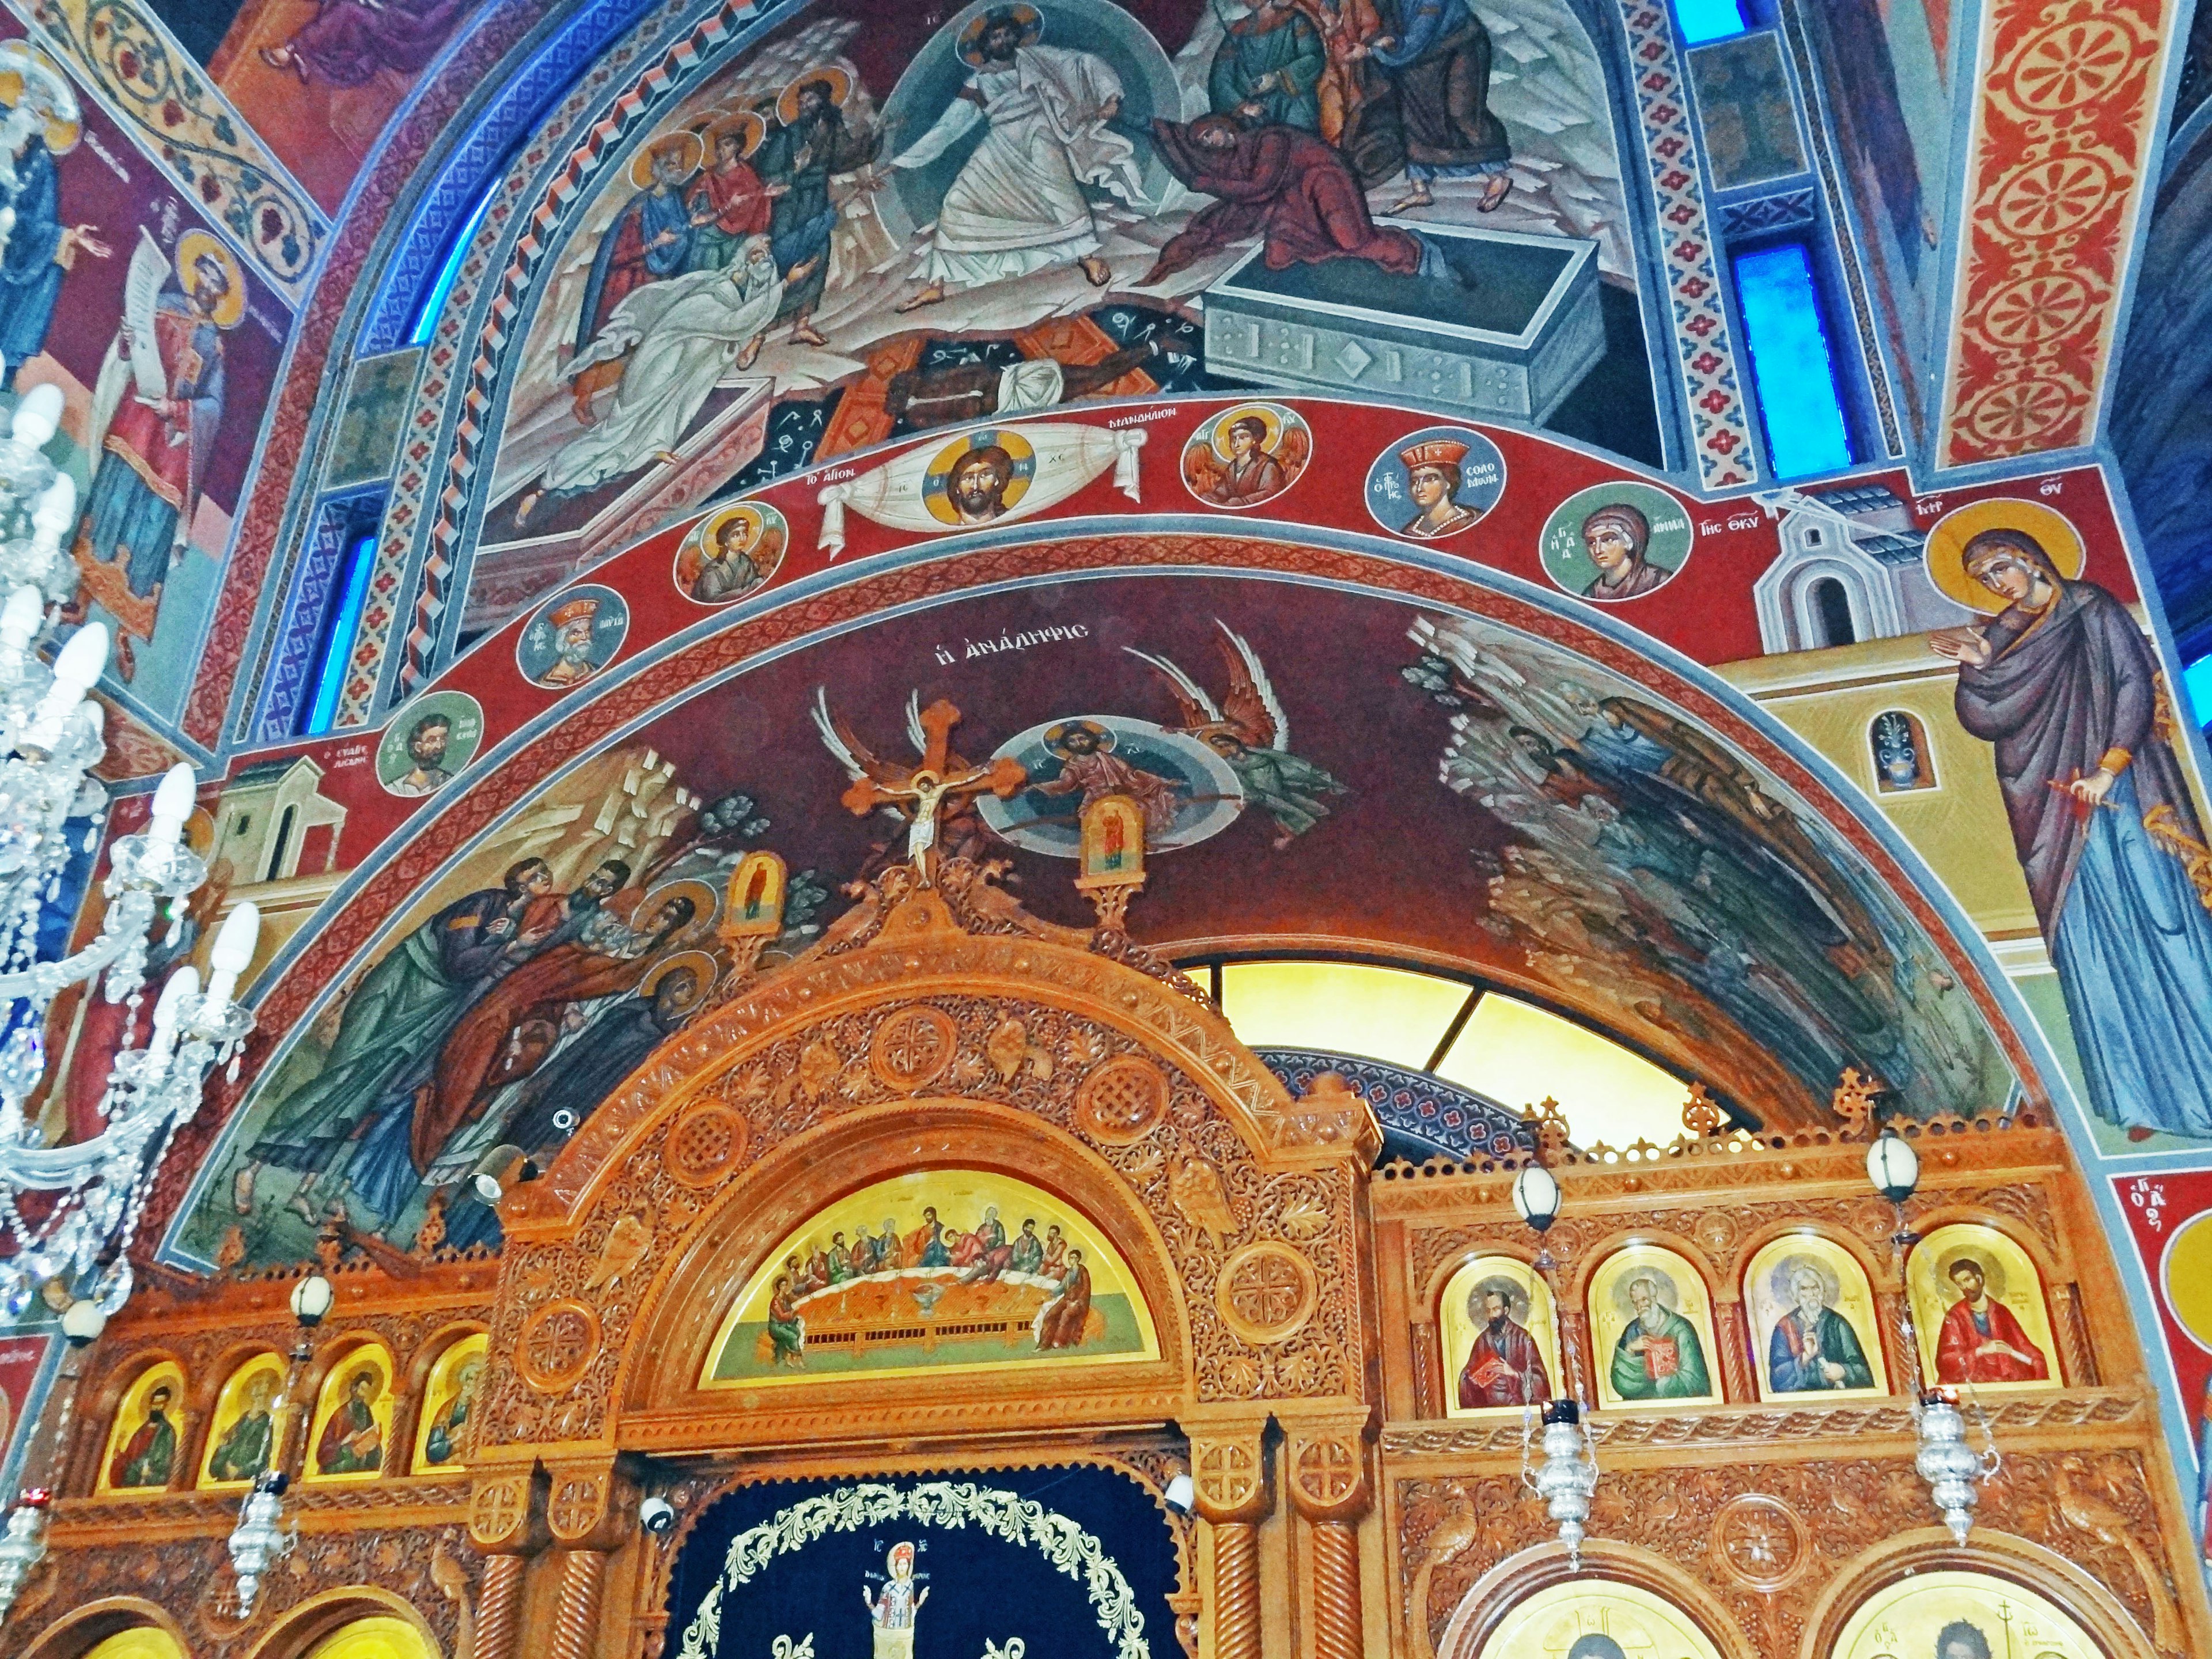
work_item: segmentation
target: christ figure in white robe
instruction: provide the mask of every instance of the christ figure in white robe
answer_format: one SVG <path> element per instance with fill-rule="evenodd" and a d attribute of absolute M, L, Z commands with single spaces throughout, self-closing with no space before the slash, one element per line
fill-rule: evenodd
<path fill-rule="evenodd" d="M 756 235 L 746 241 L 737 261 L 726 269 L 707 269 L 642 286 L 623 299 L 599 334 L 566 370 L 571 380 L 596 363 L 615 361 L 628 354 L 612 405 L 603 420 L 552 454 L 538 482 L 518 504 L 515 522 L 524 524 L 544 493 L 574 495 L 659 460 L 673 462 L 673 450 L 725 373 L 750 366 L 776 314 L 783 290 L 767 237 Z"/>
<path fill-rule="evenodd" d="M 888 164 L 908 170 L 928 165 L 986 121 L 989 129 L 945 191 L 921 273 L 927 285 L 896 308 L 902 313 L 943 300 L 949 288 L 967 288 L 1018 276 L 1054 264 L 1075 262 L 1095 287 L 1111 279 L 1085 185 L 1099 185 L 1135 204 L 1142 191 L 1131 143 L 1108 125 L 1120 110 L 1123 88 L 1106 61 L 1085 52 L 1025 44 L 1023 21 L 1008 11 L 990 15 L 975 41 L 981 64 L 930 131 Z"/>

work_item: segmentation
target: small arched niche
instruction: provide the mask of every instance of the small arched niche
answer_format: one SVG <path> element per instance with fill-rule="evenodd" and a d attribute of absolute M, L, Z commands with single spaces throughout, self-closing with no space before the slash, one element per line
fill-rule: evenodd
<path fill-rule="evenodd" d="M 1886 795 L 1932 790 L 1939 787 L 1931 744 L 1925 726 L 1917 716 L 1905 710 L 1888 709 L 1875 715 L 1868 728 L 1869 752 L 1876 793 Z"/>
<path fill-rule="evenodd" d="M 143 1371 L 125 1390 L 117 1406 L 94 1486 L 97 1494 L 164 1490 L 169 1486 L 181 1448 L 185 1382 L 182 1367 L 173 1360 L 164 1360 Z"/>
<path fill-rule="evenodd" d="M 197 1486 L 204 1490 L 243 1491 L 271 1464 L 276 1448 L 282 1443 L 288 1408 L 285 1401 L 286 1364 L 283 1357 L 271 1350 L 252 1355 L 233 1369 L 217 1394 L 197 1478 Z"/>
<path fill-rule="evenodd" d="M 1580 1577 L 1537 1590 L 1507 1611 L 1473 1659 L 1518 1659 L 1537 1655 L 1564 1659 L 1723 1659 L 1717 1646 L 1692 1619 L 1661 1596 L 1633 1585 L 1608 1579 Z"/>
<path fill-rule="evenodd" d="M 1887 1394 L 1880 1316 L 1865 1270 L 1849 1251 L 1828 1237 L 1809 1231 L 1778 1237 L 1759 1249 L 1745 1268 L 1742 1292 L 1762 1400 L 1789 1400 L 1866 1397 Z"/>
<path fill-rule="evenodd" d="M 389 1351 L 373 1341 L 349 1350 L 331 1366 L 320 1388 L 312 1420 L 303 1480 L 308 1483 L 370 1481 L 378 1478 L 392 1462 L 391 1434 L 394 1404 L 393 1368 Z"/>
<path fill-rule="evenodd" d="M 415 1623 L 396 1616 L 375 1614 L 349 1621 L 311 1648 L 306 1659 L 439 1659 L 438 1648 Z"/>
<path fill-rule="evenodd" d="M 1531 1405 L 1549 1403 L 1562 1376 L 1555 1310 L 1549 1288 L 1529 1265 L 1513 1257 L 1493 1255 L 1469 1259 L 1451 1275 L 1439 1295 L 1437 1328 L 1443 1351 L 1447 1416 L 1475 1417 L 1500 1413 L 1517 1414 Z"/>
<path fill-rule="evenodd" d="M 1587 1304 L 1601 1404 L 1606 1407 L 1716 1402 L 1721 1399 L 1720 1352 L 1715 1334 L 1711 1291 L 1696 1267 L 1683 1255 L 1656 1245 L 1631 1243 L 1601 1262 L 1590 1277 Z"/>

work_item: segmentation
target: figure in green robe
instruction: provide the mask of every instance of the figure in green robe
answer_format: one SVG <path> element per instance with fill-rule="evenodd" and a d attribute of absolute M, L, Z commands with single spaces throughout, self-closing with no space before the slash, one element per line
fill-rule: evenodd
<path fill-rule="evenodd" d="M 1776 1393 L 1874 1387 L 1874 1376 L 1863 1347 L 1850 1323 L 1828 1304 L 1826 1287 L 1820 1272 L 1808 1265 L 1800 1265 L 1790 1276 L 1793 1306 L 1776 1321 L 1769 1342 L 1769 1376 Z"/>
<path fill-rule="evenodd" d="M 1287 0 L 1247 0 L 1249 14 L 1230 23 L 1211 66 L 1208 88 L 1212 112 L 1232 118 L 1249 126 L 1285 125 L 1318 134 L 1322 120 L 1318 88 L 1328 65 L 1325 45 L 1312 21 Z"/>
<path fill-rule="evenodd" d="M 443 1466 L 457 1461 L 463 1431 L 469 1419 L 474 1397 L 484 1366 L 479 1357 L 463 1361 L 457 1376 L 457 1389 L 453 1398 L 425 1437 L 425 1451 L 428 1463 Z"/>
<path fill-rule="evenodd" d="M 1713 1393 L 1699 1335 L 1687 1320 L 1660 1302 L 1657 1282 L 1649 1276 L 1632 1280 L 1628 1291 L 1636 1316 L 1620 1334 L 1611 1364 L 1611 1381 L 1614 1393 L 1626 1401 L 1702 1398 Z"/>
<path fill-rule="evenodd" d="M 277 1379 L 264 1370 L 247 1381 L 247 1409 L 227 1431 L 210 1455 L 207 1478 L 216 1481 L 250 1481 L 269 1468 L 273 1437 L 272 1403 Z"/>
<path fill-rule="evenodd" d="M 772 1346 L 772 1364 L 804 1367 L 805 1327 L 792 1295 L 792 1280 L 788 1275 L 778 1275 L 775 1281 L 766 1322 Z"/>
<path fill-rule="evenodd" d="M 1268 813 L 1278 827 L 1272 844 L 1279 851 L 1317 825 L 1331 811 L 1325 797 L 1348 793 L 1348 787 L 1322 767 L 1279 748 L 1250 746 L 1230 731 L 1219 730 L 1208 733 L 1206 740 L 1236 773 L 1247 800 Z"/>

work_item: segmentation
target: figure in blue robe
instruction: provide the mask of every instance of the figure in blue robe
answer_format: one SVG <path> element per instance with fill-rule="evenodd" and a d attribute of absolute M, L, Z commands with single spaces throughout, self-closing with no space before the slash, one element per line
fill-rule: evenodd
<path fill-rule="evenodd" d="M 1208 90 L 1212 111 L 1255 126 L 1280 124 L 1317 134 L 1322 121 L 1318 88 L 1328 67 L 1328 55 L 1319 32 L 1307 17 L 1285 0 L 1256 0 L 1246 15 L 1229 23 L 1210 67 Z"/>
<path fill-rule="evenodd" d="M 13 187 L 0 183 L 0 204 L 13 210 L 15 219 L 0 256 L 0 390 L 13 390 L 19 366 L 44 348 L 64 275 L 65 250 L 74 239 L 60 221 L 58 167 L 42 137 L 33 135 L 14 159 Z"/>

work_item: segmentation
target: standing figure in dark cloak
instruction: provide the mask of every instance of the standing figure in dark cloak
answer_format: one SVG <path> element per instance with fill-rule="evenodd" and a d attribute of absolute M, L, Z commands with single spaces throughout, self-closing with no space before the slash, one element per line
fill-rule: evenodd
<path fill-rule="evenodd" d="M 476 0 L 317 0 L 315 15 L 287 40 L 259 52 L 264 62 L 275 70 L 294 73 L 302 84 L 347 88 L 365 86 L 384 70 L 412 76 L 426 68 Z"/>
<path fill-rule="evenodd" d="M 1076 1347 L 1082 1343 L 1091 1306 L 1091 1281 L 1080 1249 L 1067 1251 L 1066 1266 L 1057 1296 L 1038 1310 L 1034 1327 L 1036 1346 L 1042 1350 Z"/>
<path fill-rule="evenodd" d="M 1187 125 L 1154 121 L 1157 151 L 1167 167 L 1189 190 L 1219 198 L 1195 212 L 1183 230 L 1167 242 L 1139 286 L 1150 287 L 1210 256 L 1256 236 L 1264 240 L 1263 262 L 1270 270 L 1345 258 L 1365 259 L 1395 275 L 1414 275 L 1429 261 L 1424 243 L 1407 231 L 1374 225 L 1360 184 L 1337 150 L 1315 135 L 1280 125 L 1248 131 L 1224 116 L 1206 116 Z"/>
<path fill-rule="evenodd" d="M 2007 603 L 1990 622 L 1930 635 L 1930 648 L 1960 664 L 1955 709 L 1966 730 L 1991 743 L 2016 851 L 2060 982 L 2094 1111 L 2140 1140 L 2156 1132 L 2212 1139 L 2212 857 L 2172 742 L 2175 718 L 2169 695 L 2141 631 L 2119 602 L 2097 584 L 2065 578 L 2040 542 L 2023 531 L 1995 527 L 1969 538 L 1960 555 L 1967 577 Z"/>
<path fill-rule="evenodd" d="M 600 240 L 586 283 L 573 354 L 580 356 L 588 350 L 624 298 L 646 284 L 684 273 L 689 266 L 696 231 L 684 188 L 701 160 L 702 143 L 695 135 L 682 132 L 655 143 L 641 159 L 648 170 L 646 182 Z M 591 404 L 599 393 L 620 380 L 624 360 L 619 356 L 591 364 L 573 378 L 573 402 L 579 421 L 592 423 Z"/>
<path fill-rule="evenodd" d="M 1208 87 L 1212 112 L 1251 125 L 1284 125 L 1316 134 L 1322 126 L 1318 88 L 1329 64 L 1321 32 L 1290 0 L 1247 0 L 1248 12 L 1228 24 L 1210 69 Z"/>
<path fill-rule="evenodd" d="M 756 171 L 775 194 L 769 230 L 772 255 L 785 287 L 778 319 L 791 319 L 793 343 L 819 347 L 830 343 L 811 321 L 826 289 L 831 239 L 839 215 L 828 192 L 831 176 L 856 170 L 870 158 L 872 148 L 848 129 L 837 100 L 838 84 L 825 75 L 803 78 L 778 101 L 779 124 L 764 139 L 756 156 Z"/>
<path fill-rule="evenodd" d="M 6 66 L 21 76 L 21 90 L 0 122 L 0 203 L 15 215 L 0 255 L 0 391 L 13 391 L 20 366 L 44 349 L 64 277 L 80 252 L 104 260 L 112 252 L 91 225 L 65 226 L 60 217 L 58 171 L 53 142 L 71 149 L 81 132 L 81 118 L 73 90 L 42 64 L 10 51 Z"/>
<path fill-rule="evenodd" d="M 1353 51 L 1382 70 L 1395 90 L 1402 131 L 1404 161 L 1409 187 L 1391 212 L 1432 204 L 1431 181 L 1440 178 L 1476 178 L 1484 181 L 1478 211 L 1494 211 L 1510 190 L 1510 143 L 1503 125 L 1488 108 L 1492 46 L 1486 29 L 1467 0 L 1378 0 L 1385 32 Z"/>
<path fill-rule="evenodd" d="M 176 1427 L 166 1415 L 173 1394 L 167 1384 L 156 1384 L 148 1399 L 148 1416 L 114 1456 L 110 1470 L 109 1486 L 117 1489 L 140 1489 L 166 1486 L 170 1479 L 177 1448 Z"/>

